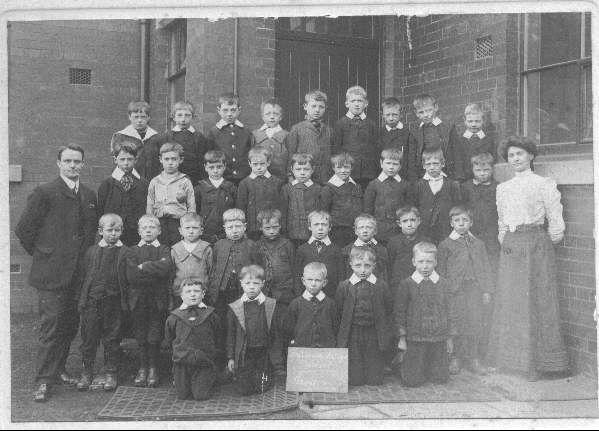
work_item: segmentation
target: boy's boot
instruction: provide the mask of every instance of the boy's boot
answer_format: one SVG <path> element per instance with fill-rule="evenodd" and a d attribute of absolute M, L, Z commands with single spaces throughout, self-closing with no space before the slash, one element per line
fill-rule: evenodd
<path fill-rule="evenodd" d="M 104 390 L 107 391 L 114 391 L 118 385 L 117 375 L 116 372 L 107 372 L 106 375 L 104 385 Z"/>
<path fill-rule="evenodd" d="M 140 368 L 138 371 L 134 380 L 134 385 L 137 387 L 145 387 L 147 384 L 147 368 Z"/>
<path fill-rule="evenodd" d="M 157 366 L 159 353 L 159 344 L 148 344 L 149 363 L 149 367 L 147 381 L 147 387 L 157 387 L 159 382 L 159 378 Z"/>
<path fill-rule="evenodd" d="M 83 361 L 83 370 L 80 378 L 76 385 L 77 389 L 80 391 L 87 391 L 92 383 L 93 379 L 93 361 Z"/>

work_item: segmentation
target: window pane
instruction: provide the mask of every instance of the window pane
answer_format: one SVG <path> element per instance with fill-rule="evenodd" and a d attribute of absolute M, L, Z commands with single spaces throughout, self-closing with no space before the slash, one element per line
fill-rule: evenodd
<path fill-rule="evenodd" d="M 558 63 L 566 61 L 580 58 L 581 30 L 581 14 L 577 13 L 548 13 L 546 14 L 535 14 L 527 16 L 527 68 L 531 68 Z"/>
<path fill-rule="evenodd" d="M 592 140 L 593 127 L 592 86 L 592 71 L 591 67 L 586 67 L 584 71 L 584 77 L 585 81 L 583 99 L 583 113 L 582 120 L 583 124 L 582 133 L 582 140 Z"/>
<path fill-rule="evenodd" d="M 561 67 L 527 75 L 527 131 L 528 136 L 537 140 L 542 144 L 576 142 L 577 136 L 577 125 L 576 121 L 579 105 L 579 70 L 577 65 Z"/>
<path fill-rule="evenodd" d="M 591 14 L 586 12 L 585 17 L 585 57 L 590 57 L 591 55 L 592 48 L 591 29 Z"/>
<path fill-rule="evenodd" d="M 315 17 L 302 17 L 280 18 L 279 23 L 281 29 L 289 31 L 295 31 L 313 33 L 341 37 L 356 37 L 369 39 L 373 39 L 373 20 L 371 16 L 359 16 L 355 17 L 343 16 L 338 18 Z"/>

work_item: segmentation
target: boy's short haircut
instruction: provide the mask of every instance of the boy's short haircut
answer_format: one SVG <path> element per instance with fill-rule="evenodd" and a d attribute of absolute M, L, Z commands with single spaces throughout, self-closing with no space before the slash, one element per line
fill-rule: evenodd
<path fill-rule="evenodd" d="M 387 97 L 381 102 L 381 106 L 383 109 L 397 106 L 401 107 L 401 103 L 400 102 L 397 98 L 392 96 L 393 97 Z"/>
<path fill-rule="evenodd" d="M 242 267 L 239 274 L 239 281 L 249 276 L 250 277 L 259 279 L 263 281 L 265 280 L 265 272 L 262 267 L 258 265 L 253 264 Z"/>
<path fill-rule="evenodd" d="M 340 167 L 348 165 L 353 166 L 355 160 L 354 159 L 350 154 L 346 152 L 342 152 L 331 157 L 331 163 L 333 167 Z"/>
<path fill-rule="evenodd" d="M 204 224 L 204 220 L 202 216 L 194 212 L 186 212 L 180 219 L 180 226 L 183 226 L 183 223 L 190 222 L 198 222 L 202 227 Z"/>
<path fill-rule="evenodd" d="M 471 165 L 474 167 L 478 167 L 487 166 L 493 167 L 494 162 L 494 158 L 491 154 L 487 152 L 483 152 L 475 155 L 471 157 Z"/>
<path fill-rule="evenodd" d="M 422 161 L 423 163 L 431 159 L 438 159 L 441 163 L 445 163 L 445 158 L 442 150 L 440 149 L 436 149 L 438 150 L 428 151 L 423 151 L 422 156 Z"/>
<path fill-rule="evenodd" d="M 181 282 L 180 287 L 181 292 L 182 292 L 184 287 L 187 286 L 199 286 L 204 293 L 207 291 L 207 287 L 202 279 L 195 277 L 188 277 L 190 278 L 186 278 Z"/>
<path fill-rule="evenodd" d="M 128 115 L 132 114 L 133 113 L 144 113 L 149 116 L 150 114 L 150 104 L 145 101 L 131 101 L 128 105 L 127 109 L 128 111 Z"/>
<path fill-rule="evenodd" d="M 329 212 L 316 210 L 309 213 L 307 219 L 308 217 L 308 221 L 310 225 L 311 224 L 313 219 L 316 218 L 321 218 L 326 219 L 330 224 L 330 216 Z"/>
<path fill-rule="evenodd" d="M 119 215 L 112 213 L 106 213 L 100 217 L 99 222 L 98 220 L 98 225 L 100 228 L 116 226 L 123 226 L 123 222 L 121 217 Z"/>
<path fill-rule="evenodd" d="M 436 99 L 432 96 L 428 94 L 421 94 L 417 96 L 416 96 L 413 101 L 413 105 L 415 109 L 418 109 L 428 105 L 437 105 L 437 103 Z"/>
<path fill-rule="evenodd" d="M 350 252 L 349 260 L 350 264 L 356 261 L 368 260 L 376 264 L 376 256 L 374 252 L 368 247 L 363 247 L 353 246 Z"/>
<path fill-rule="evenodd" d="M 254 147 L 249 150 L 248 155 L 248 160 L 251 161 L 253 157 L 259 156 L 263 156 L 265 157 L 267 162 L 271 162 L 272 153 L 268 148 L 262 147 Z"/>
<path fill-rule="evenodd" d="M 168 142 L 163 144 L 162 144 L 160 148 L 160 155 L 161 155 L 168 152 L 174 152 L 178 153 L 179 156 L 182 157 L 184 152 L 183 147 L 178 143 Z"/>
<path fill-rule="evenodd" d="M 244 211 L 240 209 L 236 208 L 226 210 L 223 214 L 223 224 L 229 222 L 236 221 L 240 221 L 244 223 L 246 222 L 246 217 Z"/>
<path fill-rule="evenodd" d="M 224 104 L 233 105 L 237 105 L 235 106 L 240 107 L 240 100 L 239 96 L 231 92 L 227 92 L 219 95 L 218 100 L 218 107 L 220 107 Z"/>
<path fill-rule="evenodd" d="M 275 219 L 280 222 L 281 220 L 282 214 L 280 210 L 276 209 L 266 209 L 268 210 L 263 210 L 259 211 L 257 215 L 257 219 L 259 226 L 262 226 L 263 222 L 268 222 Z"/>
<path fill-rule="evenodd" d="M 366 100 L 367 100 L 367 95 L 366 91 L 363 87 L 359 86 L 351 86 L 346 92 L 346 100 L 350 99 L 350 95 L 356 95 L 360 96 Z"/>
<path fill-rule="evenodd" d="M 82 161 L 84 158 L 84 151 L 83 149 L 80 145 L 72 143 L 62 146 L 61 145 L 58 149 L 57 156 L 57 160 L 60 161 L 61 159 L 62 153 L 66 150 L 70 150 L 79 152 L 82 156 Z"/>
<path fill-rule="evenodd" d="M 283 111 L 283 109 L 281 105 L 276 98 L 271 98 L 266 100 L 261 103 L 261 113 L 263 113 L 266 106 L 269 105 L 274 107 L 278 107 L 282 115 Z"/>
<path fill-rule="evenodd" d="M 390 147 L 386 148 L 381 151 L 380 160 L 381 162 L 387 159 L 399 161 L 401 162 L 403 158 L 403 152 L 401 149 L 393 147 Z"/>
<path fill-rule="evenodd" d="M 458 206 L 455 206 L 450 209 L 449 215 L 450 221 L 454 216 L 463 215 L 467 215 L 472 221 L 472 211 L 468 208 L 464 206 L 460 205 L 456 205 Z"/>
<path fill-rule="evenodd" d="M 376 230 L 377 225 L 376 218 L 370 214 L 366 213 L 361 213 L 355 218 L 354 223 L 354 228 L 356 228 L 359 221 L 368 221 L 372 223 Z"/>
<path fill-rule="evenodd" d="M 226 158 L 225 153 L 219 150 L 211 150 L 206 152 L 204 156 L 205 164 L 210 163 L 220 163 L 218 162 L 225 164 Z"/>
<path fill-rule="evenodd" d="M 413 256 L 415 256 L 417 252 L 418 253 L 426 253 L 435 254 L 436 257 L 437 251 L 437 247 L 432 243 L 423 241 L 416 244 L 413 248 Z"/>
<path fill-rule="evenodd" d="M 309 153 L 296 153 L 291 156 L 291 161 L 292 161 L 291 165 L 292 167 L 297 164 L 298 165 L 304 165 L 309 164 L 312 168 L 313 164 L 313 155 Z"/>
<path fill-rule="evenodd" d="M 326 93 L 325 93 L 320 90 L 312 90 L 305 95 L 305 103 L 309 103 L 311 99 L 312 100 L 318 101 L 320 102 L 324 102 L 326 106 L 328 99 Z"/>
<path fill-rule="evenodd" d="M 145 214 L 140 217 L 138 221 L 138 227 L 142 225 L 143 223 L 147 222 L 151 222 L 160 229 L 161 225 L 160 224 L 160 220 L 156 216 L 148 214 Z"/>
<path fill-rule="evenodd" d="M 118 157 L 121 151 L 122 151 L 131 155 L 134 157 L 137 157 L 138 151 L 137 146 L 134 142 L 128 141 L 124 141 L 120 142 L 114 142 L 112 152 L 113 157 Z"/>
<path fill-rule="evenodd" d="M 399 222 L 399 219 L 405 215 L 412 213 L 417 217 L 420 218 L 420 213 L 417 207 L 411 206 L 404 206 L 397 209 L 396 214 L 396 218 Z"/>
<path fill-rule="evenodd" d="M 181 110 L 189 110 L 191 113 L 193 117 L 194 114 L 194 109 L 193 105 L 189 102 L 185 101 L 177 101 L 173 106 L 171 110 L 171 117 L 174 118 L 176 111 Z"/>
<path fill-rule="evenodd" d="M 483 112 L 479 105 L 475 103 L 470 103 L 465 107 L 464 116 L 469 115 L 483 115 Z"/>
<path fill-rule="evenodd" d="M 319 274 L 324 279 L 326 279 L 328 275 L 327 269 L 325 264 L 321 262 L 311 262 L 304 266 L 303 273 L 304 274 L 308 271 L 314 272 Z"/>

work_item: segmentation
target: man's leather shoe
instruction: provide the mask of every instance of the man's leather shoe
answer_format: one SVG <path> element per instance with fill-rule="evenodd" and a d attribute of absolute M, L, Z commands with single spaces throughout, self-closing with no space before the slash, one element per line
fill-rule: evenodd
<path fill-rule="evenodd" d="M 85 391 L 89 390 L 91 383 L 92 385 L 93 378 L 91 374 L 87 372 L 83 372 L 80 379 L 77 383 L 77 390 L 81 391 Z"/>
<path fill-rule="evenodd" d="M 138 371 L 136 376 L 134 380 L 134 385 L 137 387 L 145 387 L 147 383 L 147 369 L 145 368 L 140 368 Z"/>
<path fill-rule="evenodd" d="M 49 388 L 48 384 L 42 382 L 34 393 L 34 400 L 37 402 L 46 402 L 49 397 Z"/>
<path fill-rule="evenodd" d="M 153 388 L 158 386 L 159 378 L 157 370 L 155 367 L 150 367 L 149 369 L 147 381 L 147 386 Z"/>
<path fill-rule="evenodd" d="M 77 384 L 78 380 L 70 375 L 63 371 L 59 374 L 58 379 L 59 383 L 60 383 L 67 386 L 73 386 Z"/>
<path fill-rule="evenodd" d="M 117 382 L 117 378 L 116 374 L 112 373 L 107 373 L 105 379 L 104 386 L 104 390 L 107 391 L 114 391 L 116 388 L 118 384 Z"/>

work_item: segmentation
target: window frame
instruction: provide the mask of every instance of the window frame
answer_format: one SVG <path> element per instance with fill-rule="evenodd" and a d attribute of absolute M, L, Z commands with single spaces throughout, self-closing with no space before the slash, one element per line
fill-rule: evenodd
<path fill-rule="evenodd" d="M 172 107 L 176 101 L 176 95 L 177 81 L 181 78 L 185 79 L 186 71 L 187 47 L 187 19 L 181 18 L 173 20 L 166 25 L 165 29 L 168 33 L 168 49 L 167 76 L 166 78 L 168 90 L 167 111 L 167 124 L 170 130 L 172 120 L 170 114 Z M 185 43 L 183 47 L 182 41 L 183 35 Z M 186 53 L 182 59 L 182 52 Z"/>
<path fill-rule="evenodd" d="M 580 12 L 580 52 L 578 58 L 571 60 L 532 67 L 528 67 L 529 19 L 534 16 L 542 16 L 542 13 L 534 14 L 522 14 L 520 25 L 521 30 L 520 51 L 520 65 L 519 69 L 521 94 L 520 101 L 520 130 L 523 135 L 529 135 L 529 95 L 528 82 L 529 76 L 536 74 L 540 76 L 541 72 L 574 65 L 578 65 L 578 83 L 577 87 L 578 95 L 578 109 L 576 115 L 576 134 L 575 141 L 565 142 L 540 143 L 539 148 L 542 153 L 551 152 L 592 152 L 592 138 L 584 138 L 583 134 L 585 106 L 585 95 L 587 84 L 585 76 L 591 67 L 592 57 L 592 51 L 589 56 L 585 56 L 586 50 L 586 19 L 590 12 Z"/>

